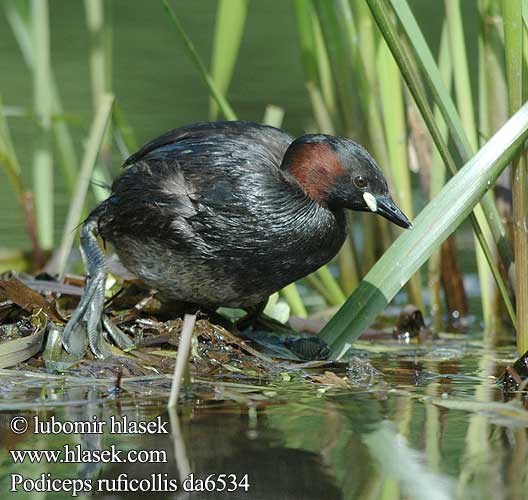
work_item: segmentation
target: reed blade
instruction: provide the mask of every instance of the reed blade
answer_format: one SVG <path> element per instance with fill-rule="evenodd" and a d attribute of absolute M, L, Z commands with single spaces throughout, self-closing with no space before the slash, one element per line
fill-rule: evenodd
<path fill-rule="evenodd" d="M 51 137 L 52 104 L 51 91 L 50 35 L 49 28 L 49 13 L 47 0 L 31 0 L 31 13 L 34 57 L 33 86 L 34 107 L 36 118 L 37 128 L 33 161 L 33 188 L 38 236 L 41 247 L 46 250 L 52 250 L 54 241 L 54 183 L 53 160 Z"/>
<path fill-rule="evenodd" d="M 112 115 L 112 121 L 114 136 L 121 154 L 121 158 L 124 160 L 130 156 L 130 154 L 138 150 L 140 146 L 134 131 L 124 111 L 117 101 L 114 104 Z"/>
<path fill-rule="evenodd" d="M 86 23 L 90 37 L 90 71 L 93 107 L 94 113 L 98 110 L 106 95 L 112 93 L 112 28 L 107 16 L 111 11 L 105 8 L 105 0 L 85 0 Z M 103 186 L 111 185 L 112 147 L 112 133 L 109 125 L 105 133 L 99 157 L 99 162 L 94 168 L 92 190 L 97 201 L 101 203 L 108 195 L 108 191 Z"/>
<path fill-rule="evenodd" d="M 280 293 L 284 298 L 287 302 L 290 308 L 292 315 L 303 318 L 307 318 L 307 311 L 300 295 L 297 287 L 295 283 L 291 283 L 282 289 Z"/>
<path fill-rule="evenodd" d="M 400 236 L 374 266 L 342 307 L 321 332 L 322 338 L 330 345 L 333 357 L 339 359 L 345 354 L 352 344 L 372 322 L 410 278 L 449 235 L 462 223 L 499 175 L 528 136 L 528 102 L 514 115 L 444 187 L 437 197 L 430 201 L 413 222 L 415 227 Z"/>
<path fill-rule="evenodd" d="M 76 176 L 78 160 L 69 126 L 65 119 L 61 118 L 64 114 L 64 110 L 54 74 L 52 68 L 50 68 L 51 99 L 54 118 L 52 122 L 52 126 L 55 143 L 56 145 L 62 173 L 67 188 L 70 194 L 73 192 Z M 25 63 L 32 72 L 34 70 L 35 60 L 32 42 L 31 25 L 30 20 L 23 15 L 20 3 L 13 0 L 7 0 L 5 4 L 5 14 L 18 45 Z"/>
<path fill-rule="evenodd" d="M 433 252 L 429 260 L 428 272 L 429 274 L 428 278 L 431 308 L 431 313 L 433 317 L 433 326 L 437 332 L 441 328 L 442 318 L 441 285 L 442 263 L 441 250 Z M 444 22 L 440 44 L 438 63 L 441 74 L 448 91 L 451 87 L 453 68 L 449 48 L 449 35 L 446 22 Z M 446 181 L 446 167 L 441 158 L 437 150 L 435 150 L 432 155 L 430 171 L 430 184 L 429 199 L 434 198 L 442 189 Z M 437 106 L 434 107 L 434 117 L 439 126 L 441 135 L 444 141 L 447 141 L 448 135 L 448 130 Z"/>
<path fill-rule="evenodd" d="M 4 115 L 3 104 L 2 99 L 0 95 L 0 165 L 3 167 L 7 177 L 14 191 L 21 201 L 25 189 L 20 165 L 12 140 L 7 121 Z"/>
<path fill-rule="evenodd" d="M 411 220 L 415 217 L 412 201 L 411 179 L 407 154 L 407 147 L 408 143 L 401 75 L 390 51 L 385 42 L 383 42 L 378 45 L 377 64 L 378 76 L 383 114 L 382 122 L 385 128 L 385 135 L 389 158 L 389 167 L 392 173 L 391 177 L 393 184 L 393 195 L 398 205 Z M 416 305 L 420 310 L 424 310 L 423 293 L 420 273 L 419 272 L 408 282 L 409 301 Z"/>
<path fill-rule="evenodd" d="M 453 70 L 456 99 L 462 125 L 472 151 L 476 151 L 478 147 L 478 137 L 475 112 L 473 106 L 473 99 L 466 52 L 466 47 L 461 12 L 460 0 L 445 0 L 446 17 L 450 44 L 451 57 L 453 64 Z M 478 239 L 475 239 L 475 247 L 478 273 L 479 277 L 481 302 L 486 334 L 491 335 L 499 323 L 494 305 L 495 288 L 493 281 L 493 276 L 489 269 L 484 252 L 479 246 Z M 488 244 L 493 239 L 487 222 L 480 206 L 476 210 L 476 217 L 480 220 L 483 236 Z M 493 196 L 491 192 L 487 196 L 491 197 L 489 204 L 494 204 Z"/>
<path fill-rule="evenodd" d="M 512 166 L 513 222 L 515 261 L 515 275 L 517 323 L 517 343 L 519 354 L 523 354 L 528 348 L 528 179 L 526 149 L 515 156 Z M 519 108 L 526 97 L 523 78 L 523 28 L 522 15 L 524 7 L 521 0 L 508 0 L 502 2 L 504 21 L 504 35 L 506 62 L 506 71 L 510 113 L 514 112 Z"/>
<path fill-rule="evenodd" d="M 184 29 L 182 24 L 176 13 L 171 7 L 168 0 L 161 0 L 162 4 L 166 10 L 171 21 L 174 26 L 181 41 L 191 60 L 198 70 L 204 81 L 212 97 L 217 104 L 221 112 L 227 120 L 237 120 L 236 115 L 232 108 L 210 74 L 189 37 Z"/>
<path fill-rule="evenodd" d="M 454 175 L 458 170 L 447 144 L 443 139 L 441 132 L 430 107 L 420 79 L 407 48 L 400 39 L 390 16 L 390 12 L 384 0 L 366 0 L 377 23 L 396 61 L 441 156 L 444 163 Z M 435 62 L 419 28 L 405 0 L 391 0 L 396 10 L 400 8 L 399 14 L 401 23 L 407 23 L 408 31 L 415 37 L 408 40 L 415 49 L 416 61 L 423 71 L 425 81 L 437 91 L 433 96 L 452 134 L 458 133 L 456 129 L 461 122 L 453 103 L 443 84 Z M 502 234 L 504 228 L 495 205 L 488 194 L 480 201 L 486 217 L 485 219 L 482 210 L 478 209 L 470 217 L 473 229 L 485 256 L 512 322 L 516 324 L 515 313 L 505 284 L 485 237 L 487 224 L 491 229 L 500 254 L 506 269 L 510 267 L 513 261 L 511 250 L 506 234 Z M 468 142 L 464 134 L 459 140 Z M 432 78 L 432 74 L 439 76 L 437 81 Z M 445 111 L 452 108 L 454 113 Z M 443 95 L 438 98 L 438 91 Z"/>
<path fill-rule="evenodd" d="M 470 141 L 465 133 L 463 124 L 452 99 L 443 82 L 438 68 L 427 43 L 406 0 L 389 0 L 408 41 L 427 88 L 431 93 L 434 102 L 439 108 L 446 123 L 462 163 L 467 162 L 474 153 Z M 506 270 L 513 264 L 513 255 L 507 232 L 491 196 L 486 196 L 482 201 L 482 206 Z M 374 14 L 386 14 L 386 4 L 384 0 L 366 0 Z M 434 131 L 426 112 L 420 104 L 419 106 L 437 147 L 441 150 L 441 135 Z M 456 162 L 442 153 L 443 160 L 453 175 L 457 171 Z M 402 70 L 403 75 L 410 89 L 414 93 L 408 75 Z M 391 35 L 386 31 L 383 36 Z M 400 58 L 394 57 L 399 62 Z M 425 106 L 430 109 L 426 102 Z"/>
<path fill-rule="evenodd" d="M 248 7 L 249 0 L 219 0 L 217 8 L 216 21 L 213 42 L 213 50 L 211 64 L 211 77 L 216 84 L 219 91 L 225 96 L 228 90 L 232 77 L 239 51 L 244 30 Z M 218 107 L 215 100 L 211 98 L 210 105 L 210 119 L 214 120 L 218 119 Z"/>
<path fill-rule="evenodd" d="M 110 119 L 114 98 L 111 94 L 106 94 L 101 98 L 99 106 L 91 128 L 84 157 L 81 166 L 75 190 L 69 208 L 63 232 L 61 244 L 58 251 L 57 264 L 56 272 L 62 277 L 64 273 L 68 257 L 71 251 L 79 223 L 81 222 L 81 215 L 84 208 L 87 193 L 93 173 Z"/>

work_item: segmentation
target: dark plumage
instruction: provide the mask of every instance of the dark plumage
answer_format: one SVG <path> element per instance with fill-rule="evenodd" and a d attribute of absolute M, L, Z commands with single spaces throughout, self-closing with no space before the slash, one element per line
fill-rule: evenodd
<path fill-rule="evenodd" d="M 346 231 L 344 208 L 365 211 L 373 209 L 404 228 L 411 225 L 391 200 L 386 182 L 378 166 L 364 149 L 349 139 L 324 135 L 307 135 L 295 140 L 285 132 L 269 126 L 237 121 L 231 122 L 200 123 L 172 130 L 151 141 L 124 163 L 126 169 L 113 183 L 111 196 L 89 215 L 84 233 L 88 259 L 96 254 L 89 231 L 97 232 L 112 245 L 126 267 L 164 297 L 209 306 L 249 307 L 264 302 L 271 293 L 317 269 L 335 256 L 345 239 Z"/>

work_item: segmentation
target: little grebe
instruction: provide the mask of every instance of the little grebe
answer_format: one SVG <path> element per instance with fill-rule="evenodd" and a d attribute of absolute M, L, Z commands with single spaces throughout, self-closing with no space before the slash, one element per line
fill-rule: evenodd
<path fill-rule="evenodd" d="M 232 121 L 194 124 L 169 131 L 148 143 L 124 163 L 126 169 L 113 183 L 110 197 L 95 208 L 85 222 L 81 234 L 81 245 L 89 279 L 85 293 L 65 330 L 63 343 L 69 352 L 80 353 L 85 349 L 87 331 L 90 347 L 96 356 L 103 357 L 109 352 L 102 335 L 105 270 L 104 257 L 96 239 L 99 235 L 113 246 L 124 266 L 167 300 L 179 300 L 211 308 L 220 306 L 250 308 L 265 303 L 269 295 L 290 283 L 311 273 L 332 259 L 345 241 L 346 233 L 345 209 L 374 212 L 404 228 L 411 227 L 410 222 L 393 201 L 381 170 L 366 150 L 350 139 L 320 134 L 309 134 L 295 139 L 280 129 L 249 122 Z"/>

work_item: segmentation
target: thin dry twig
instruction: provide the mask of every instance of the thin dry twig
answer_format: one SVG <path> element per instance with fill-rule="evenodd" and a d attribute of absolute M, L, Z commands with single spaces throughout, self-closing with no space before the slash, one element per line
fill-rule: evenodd
<path fill-rule="evenodd" d="M 192 336 L 196 319 L 196 315 L 185 314 L 184 320 L 181 332 L 180 339 L 174 373 L 170 396 L 168 404 L 169 409 L 177 406 L 178 398 L 185 368 L 186 367 L 191 345 Z"/>

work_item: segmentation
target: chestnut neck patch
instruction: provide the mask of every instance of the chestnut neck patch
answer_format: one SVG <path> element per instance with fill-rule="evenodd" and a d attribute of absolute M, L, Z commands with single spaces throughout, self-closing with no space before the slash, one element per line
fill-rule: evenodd
<path fill-rule="evenodd" d="M 315 143 L 301 143 L 296 145 L 288 150 L 283 162 L 283 167 L 291 174 L 306 193 L 312 198 L 322 204 L 326 203 L 327 196 L 339 177 L 345 175 L 345 170 L 339 158 L 333 149 L 329 145 L 322 142 Z"/>

